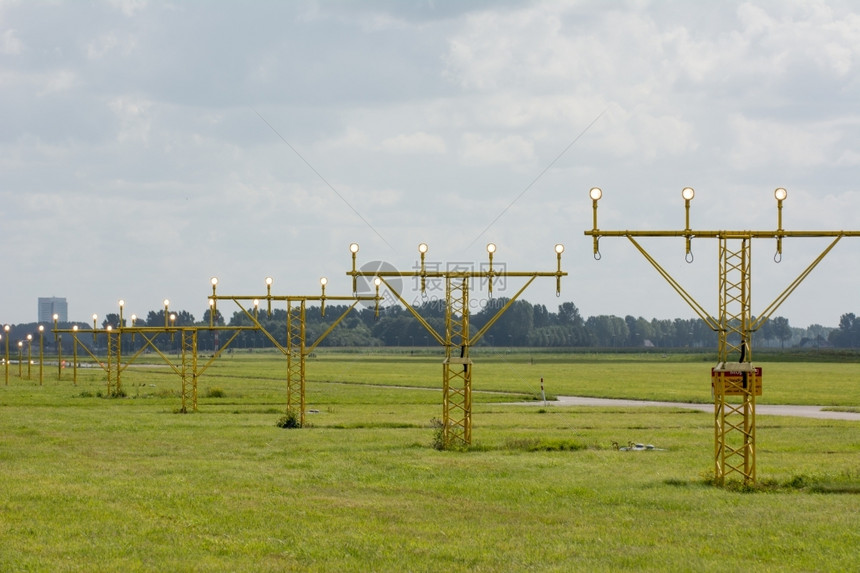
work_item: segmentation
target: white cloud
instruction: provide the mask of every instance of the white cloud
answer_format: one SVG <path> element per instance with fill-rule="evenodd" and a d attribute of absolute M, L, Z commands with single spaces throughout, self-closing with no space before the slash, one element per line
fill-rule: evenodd
<path fill-rule="evenodd" d="M 7 55 L 19 55 L 23 50 L 24 44 L 18 37 L 16 30 L 12 29 L 6 29 L 0 35 L 0 54 Z"/>
<path fill-rule="evenodd" d="M 734 138 L 729 158 L 734 169 L 743 170 L 754 168 L 764 168 L 781 171 L 791 167 L 823 167 L 835 165 L 834 147 L 840 135 L 831 125 L 799 124 L 787 124 L 773 120 L 735 116 L 729 119 Z"/>
<path fill-rule="evenodd" d="M 355 127 L 347 127 L 343 132 L 332 138 L 325 140 L 320 146 L 326 149 L 346 149 L 367 150 L 373 148 L 374 145 L 371 138 L 367 133 L 360 129 Z"/>
<path fill-rule="evenodd" d="M 112 99 L 108 105 L 115 115 L 119 125 L 116 135 L 117 141 L 122 142 L 134 141 L 146 143 L 149 137 L 152 122 L 150 111 L 153 106 L 152 102 L 141 98 L 127 96 Z"/>
<path fill-rule="evenodd" d="M 685 154 L 697 149 L 699 145 L 693 125 L 687 119 L 667 113 L 660 115 L 654 115 L 647 110 L 621 108 L 617 103 L 609 107 L 594 135 L 589 140 L 603 152 L 620 158 L 635 159 L 641 162 L 647 162 Z"/>
<path fill-rule="evenodd" d="M 432 135 L 424 132 L 416 132 L 409 134 L 400 134 L 386 139 L 382 141 L 381 148 L 385 151 L 401 154 L 443 154 L 447 151 L 444 139 L 436 135 Z"/>
<path fill-rule="evenodd" d="M 42 75 L 38 77 L 39 86 L 36 93 L 40 96 L 44 96 L 63 92 L 67 92 L 75 88 L 78 83 L 78 77 L 75 71 L 67 69 L 61 69 Z"/>
<path fill-rule="evenodd" d="M 522 137 L 513 135 L 503 136 L 487 136 L 476 133 L 467 133 L 462 136 L 460 156 L 463 162 L 468 165 L 476 165 L 481 164 L 485 165 L 511 163 L 520 164 L 529 162 L 534 159 L 534 151 L 533 144 Z"/>
<path fill-rule="evenodd" d="M 733 63 L 752 72 L 761 72 L 760 80 L 796 75 L 810 65 L 820 73 L 842 79 L 850 73 L 860 52 L 860 15 L 849 13 L 838 13 L 824 2 L 796 4 L 783 4 L 770 7 L 770 13 L 762 7 L 748 3 L 740 6 L 737 13 L 741 26 L 741 45 L 745 48 L 727 63 Z"/>
<path fill-rule="evenodd" d="M 89 42 L 86 51 L 88 59 L 100 59 L 107 56 L 126 55 L 130 54 L 134 48 L 137 40 L 132 36 L 128 35 L 121 38 L 116 32 L 111 32 L 101 35 Z"/>
<path fill-rule="evenodd" d="M 123 13 L 126 17 L 132 17 L 138 14 L 146 8 L 148 4 L 148 0 L 108 0 L 109 4 Z"/>

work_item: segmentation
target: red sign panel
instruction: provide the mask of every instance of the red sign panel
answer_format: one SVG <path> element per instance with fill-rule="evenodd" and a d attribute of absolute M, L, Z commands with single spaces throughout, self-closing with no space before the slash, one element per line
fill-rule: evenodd
<path fill-rule="evenodd" d="M 752 387 L 756 396 L 762 395 L 762 367 L 755 367 L 754 372 L 730 371 L 718 372 L 712 367 L 712 390 L 718 395 L 720 386 L 718 378 L 722 375 L 722 395 L 741 396 L 749 392 L 748 388 Z"/>

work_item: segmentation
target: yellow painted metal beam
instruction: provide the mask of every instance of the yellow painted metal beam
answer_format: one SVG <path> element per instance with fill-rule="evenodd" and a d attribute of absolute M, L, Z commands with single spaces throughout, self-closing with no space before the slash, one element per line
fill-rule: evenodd
<path fill-rule="evenodd" d="M 405 307 L 413 316 L 441 346 L 446 346 L 445 338 L 438 333 L 410 303 L 405 300 L 399 292 L 398 293 L 389 282 L 385 280 L 385 276 L 380 276 L 381 281 L 389 290 Z"/>
<path fill-rule="evenodd" d="M 502 308 L 498 310 L 476 334 L 469 339 L 469 345 L 475 345 L 489 329 L 508 309 L 531 284 L 535 280 L 536 276 L 532 276 L 518 292 L 505 303 Z"/>
<path fill-rule="evenodd" d="M 758 315 L 757 319 L 752 328 L 755 331 L 759 329 L 812 271 L 825 257 L 839 241 L 844 235 L 840 235 L 835 238 L 820 255 L 813 260 L 801 274 L 768 305 L 764 311 Z"/>
<path fill-rule="evenodd" d="M 737 238 L 772 239 L 793 237 L 798 238 L 825 237 L 860 237 L 860 231 L 787 231 L 765 230 L 679 230 L 675 231 L 643 230 L 607 230 L 593 229 L 584 231 L 584 235 L 596 237 L 677 237 L 702 238 Z"/>
<path fill-rule="evenodd" d="M 718 320 L 709 314 L 700 303 L 699 303 L 654 259 L 633 237 L 629 236 L 627 238 L 646 259 L 682 298 L 711 329 L 716 331 L 720 328 Z"/>

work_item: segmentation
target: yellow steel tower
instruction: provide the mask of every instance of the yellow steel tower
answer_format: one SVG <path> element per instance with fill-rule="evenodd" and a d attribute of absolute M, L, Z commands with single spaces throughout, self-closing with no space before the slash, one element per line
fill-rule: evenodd
<path fill-rule="evenodd" d="M 132 314 L 130 326 L 126 324 L 123 314 L 125 301 L 119 300 L 119 325 L 115 328 L 110 324 L 100 331 L 97 326 L 97 315 L 93 315 L 93 341 L 96 342 L 98 334 L 104 334 L 106 338 L 107 359 L 103 361 L 91 350 L 78 339 L 79 330 L 76 324 L 70 329 L 59 329 L 55 314 L 53 331 L 59 348 L 61 333 L 68 333 L 72 334 L 73 350 L 73 381 L 77 385 L 78 351 L 79 346 L 105 371 L 107 380 L 107 397 L 122 395 L 121 373 L 149 348 L 160 356 L 164 361 L 181 379 L 181 405 L 180 412 L 197 411 L 197 380 L 243 330 L 256 330 L 256 327 L 238 326 L 175 326 L 176 315 L 169 312 L 169 301 L 165 298 L 164 303 L 165 326 L 136 326 L 136 316 Z M 233 331 L 232 336 L 201 366 L 198 360 L 198 334 L 200 330 L 220 331 L 225 330 Z M 175 339 L 177 332 L 180 336 L 179 363 L 175 364 L 163 349 L 159 347 L 159 334 L 169 334 L 171 342 Z M 139 336 L 145 341 L 139 348 L 123 360 L 122 349 L 122 338 L 124 334 L 132 337 Z"/>
<path fill-rule="evenodd" d="M 305 400 L 306 360 L 305 344 L 306 336 L 306 299 L 300 299 L 296 305 L 294 301 L 287 301 L 287 347 L 285 352 L 287 360 L 287 410 L 298 412 L 300 424 L 304 425 L 304 417 L 306 406 Z"/>
<path fill-rule="evenodd" d="M 830 251 L 843 236 L 860 236 L 859 231 L 785 231 L 782 226 L 782 204 L 788 195 L 784 188 L 777 188 L 774 193 L 778 209 L 778 224 L 776 230 L 766 231 L 692 230 L 689 221 L 690 204 L 695 195 L 693 188 L 687 187 L 681 191 L 685 203 L 686 227 L 679 231 L 608 231 L 599 229 L 597 222 L 597 205 L 602 196 L 601 188 L 591 188 L 590 195 L 593 205 L 593 228 L 584 232 L 592 237 L 595 260 L 600 258 L 599 237 L 626 237 L 671 286 L 718 335 L 718 360 L 711 373 L 714 402 L 714 474 L 716 483 L 723 484 L 726 478 L 736 475 L 746 483 L 754 483 L 756 479 L 756 452 L 755 399 L 762 391 L 762 370 L 752 364 L 752 336 Z M 776 262 L 782 257 L 782 240 L 786 237 L 831 237 L 835 238 L 812 263 L 755 318 L 751 308 L 751 248 L 753 239 L 776 239 Z M 685 237 L 687 262 L 692 262 L 691 245 L 692 238 L 713 238 L 718 240 L 718 311 L 716 317 L 708 313 L 633 237 Z"/>
<path fill-rule="evenodd" d="M 445 449 L 471 444 L 472 424 L 472 362 L 470 356 L 470 349 L 537 277 L 556 277 L 556 294 L 560 293 L 561 277 L 568 274 L 561 270 L 561 255 L 564 249 L 563 245 L 556 244 L 557 270 L 549 272 L 518 272 L 494 269 L 492 260 L 497 247 L 492 242 L 486 246 L 490 264 L 484 269 L 468 270 L 426 271 L 425 259 L 428 248 L 426 243 L 419 244 L 420 266 L 418 271 L 375 270 L 369 271 L 356 269 L 356 259 L 359 248 L 358 244 L 352 243 L 349 248 L 352 255 L 352 269 L 346 273 L 353 278 L 353 292 L 357 292 L 357 277 L 373 277 L 376 285 L 383 283 L 389 290 L 422 325 L 435 340 L 445 348 L 445 358 L 443 362 L 443 389 L 442 444 Z M 427 278 L 445 280 L 445 330 L 444 335 L 438 333 L 398 291 L 385 278 L 410 277 L 420 278 L 421 292 L 425 291 Z M 471 285 L 474 279 L 487 282 L 489 295 L 492 295 L 494 281 L 502 277 L 521 277 L 527 279 L 521 289 L 502 306 L 478 332 L 471 335 L 469 321 L 470 314 L 469 297 Z"/>
<path fill-rule="evenodd" d="M 221 295 L 216 294 L 217 278 L 211 278 L 212 290 L 210 297 L 211 317 L 219 300 L 232 300 L 250 321 L 255 329 L 263 333 L 281 353 L 287 357 L 287 411 L 296 415 L 300 426 L 305 424 L 305 411 L 306 359 L 317 347 L 360 301 L 373 301 L 378 305 L 378 289 L 375 296 L 332 296 L 326 294 L 327 278 L 320 278 L 321 294 L 308 296 L 272 295 L 271 289 L 274 280 L 268 276 L 265 281 L 267 291 L 265 296 Z M 348 301 L 352 303 L 310 346 L 306 342 L 306 305 L 308 301 L 320 302 L 321 315 L 325 316 L 325 302 L 332 301 Z M 267 313 L 271 316 L 272 302 L 286 302 L 287 337 L 285 347 L 258 320 L 260 299 L 265 299 L 267 303 Z M 241 302 L 252 300 L 253 310 L 246 309 Z"/>
<path fill-rule="evenodd" d="M 471 360 L 469 354 L 470 343 L 469 338 L 469 279 L 465 277 L 446 277 L 446 297 L 445 322 L 446 326 L 444 344 L 446 353 L 443 365 L 443 422 L 448 434 L 446 444 L 451 440 L 461 441 L 466 444 L 471 444 Z"/>

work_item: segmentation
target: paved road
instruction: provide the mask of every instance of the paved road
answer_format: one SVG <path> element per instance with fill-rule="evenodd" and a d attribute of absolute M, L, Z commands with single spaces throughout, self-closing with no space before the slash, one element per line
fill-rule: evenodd
<path fill-rule="evenodd" d="M 692 409 L 712 413 L 714 409 L 714 404 L 686 403 L 636 400 L 596 398 L 571 396 L 558 396 L 556 401 L 547 401 L 546 404 L 550 406 L 594 406 L 645 407 L 652 406 Z M 860 413 L 831 411 L 824 410 L 822 406 L 796 405 L 772 405 L 756 404 L 756 412 L 759 415 L 792 416 L 815 418 L 860 421 Z M 521 405 L 533 405 L 540 404 L 540 402 L 522 402 Z"/>

